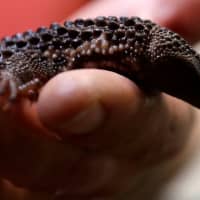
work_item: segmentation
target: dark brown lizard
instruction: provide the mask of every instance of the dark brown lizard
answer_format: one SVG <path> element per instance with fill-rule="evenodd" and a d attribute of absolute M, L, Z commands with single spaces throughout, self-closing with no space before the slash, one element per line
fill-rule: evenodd
<path fill-rule="evenodd" d="M 113 71 L 121 74 L 136 82 L 140 87 L 147 91 L 159 91 L 164 92 L 186 101 L 195 106 L 200 108 L 200 57 L 185 40 L 175 33 L 148 20 L 143 20 L 137 17 L 119 17 L 98 17 L 94 19 L 78 19 L 74 21 L 67 21 L 62 25 L 55 23 L 51 24 L 49 28 L 43 27 L 38 28 L 35 32 L 29 31 L 9 37 L 2 38 L 0 45 L 0 95 L 8 94 L 8 98 L 11 102 L 21 96 L 28 97 L 38 93 L 39 89 L 50 79 L 57 74 L 67 70 L 83 68 L 99 68 Z"/>

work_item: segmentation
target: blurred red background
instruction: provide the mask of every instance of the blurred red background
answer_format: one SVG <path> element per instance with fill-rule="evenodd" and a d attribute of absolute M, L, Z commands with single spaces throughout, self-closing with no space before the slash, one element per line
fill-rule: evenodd
<path fill-rule="evenodd" d="M 39 26 L 43 25 L 47 25 L 52 22 L 57 21 L 57 22 L 61 21 L 66 18 L 74 11 L 80 7 L 82 4 L 88 0 L 30 0 L 1 0 L 0 11 L 0 37 L 7 35 L 13 34 L 17 32 L 21 32 L 27 29 L 34 29 Z"/>

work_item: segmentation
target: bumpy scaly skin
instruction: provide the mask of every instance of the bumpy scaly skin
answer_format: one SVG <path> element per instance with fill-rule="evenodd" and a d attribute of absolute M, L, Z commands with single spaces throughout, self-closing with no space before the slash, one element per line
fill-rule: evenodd
<path fill-rule="evenodd" d="M 126 76 L 137 83 L 145 90 L 150 90 L 163 91 L 177 97 L 189 102 L 195 106 L 200 107 L 200 57 L 179 35 L 148 20 L 143 20 L 137 17 L 122 17 L 118 18 L 114 17 L 98 17 L 94 19 L 78 19 L 74 21 L 67 21 L 62 25 L 54 23 L 48 28 L 42 27 L 38 28 L 35 32 L 29 31 L 9 37 L 3 38 L 0 45 L 0 51 L 1 55 L 0 60 L 0 94 L 9 94 L 9 99 L 14 100 L 20 96 L 25 96 L 30 97 L 37 93 L 41 87 L 52 77 L 61 72 L 73 69 L 82 68 L 100 68 L 117 72 Z"/>

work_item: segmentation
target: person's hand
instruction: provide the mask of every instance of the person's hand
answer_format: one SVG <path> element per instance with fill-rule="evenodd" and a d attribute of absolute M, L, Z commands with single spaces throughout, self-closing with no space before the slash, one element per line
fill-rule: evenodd
<path fill-rule="evenodd" d="M 127 79 L 114 73 L 100 70 L 78 70 L 64 73 L 57 76 L 46 85 L 41 92 L 39 100 L 36 105 L 31 108 L 29 104 L 15 105 L 15 111 L 0 114 L 1 122 L 1 162 L 0 169 L 2 177 L 8 178 L 18 185 L 37 191 L 47 191 L 51 193 L 66 193 L 66 196 L 79 196 L 83 198 L 87 195 L 94 197 L 113 197 L 129 192 L 139 175 L 157 165 L 174 158 L 181 153 L 190 142 L 190 135 L 194 125 L 192 121 L 195 115 L 194 110 L 188 105 L 167 95 L 162 95 L 152 98 L 147 97 L 136 85 Z"/>
<path fill-rule="evenodd" d="M 157 189 L 168 175 L 186 151 L 193 145 L 196 137 L 199 112 L 186 103 L 164 94 L 151 97 L 146 96 L 135 84 L 126 78 L 112 72 L 91 69 L 89 70 L 79 70 L 66 72 L 57 76 L 48 82 L 42 90 L 38 102 L 31 107 L 27 101 L 19 102 L 9 111 L 0 113 L 0 130 L 1 134 L 0 143 L 0 153 L 1 157 L 0 170 L 1 177 L 9 180 L 17 185 L 32 191 L 40 191 L 49 193 L 49 200 L 53 195 L 55 199 L 67 198 L 74 199 L 95 198 L 124 199 L 127 194 L 132 198 L 140 196 L 141 188 L 148 188 L 150 192 Z M 19 196 L 20 200 L 26 197 L 23 192 L 23 197 Z M 135 10 L 132 15 L 137 15 Z M 93 12 L 92 7 L 89 14 Z M 123 15 L 127 14 L 125 9 Z M 157 173 L 158 169 L 162 173 Z"/>

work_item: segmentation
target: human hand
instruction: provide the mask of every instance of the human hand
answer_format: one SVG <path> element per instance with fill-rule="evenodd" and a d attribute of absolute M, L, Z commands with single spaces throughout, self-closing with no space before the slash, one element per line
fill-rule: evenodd
<path fill-rule="evenodd" d="M 193 136 L 192 130 L 194 126 L 192 121 L 195 115 L 194 110 L 188 105 L 167 95 L 160 95 L 151 99 L 143 94 L 136 85 L 127 79 L 111 72 L 96 70 L 78 70 L 60 74 L 48 83 L 41 92 L 39 100 L 36 105 L 32 107 L 24 102 L 21 106 L 17 105 L 11 113 L 1 113 L 1 162 L 0 169 L 2 176 L 26 188 L 38 191 L 47 191 L 51 193 L 64 193 L 72 198 L 82 198 L 88 195 L 94 197 L 103 197 L 116 198 L 130 190 L 140 175 L 156 166 L 176 158 L 186 147 L 190 142 L 189 138 Z M 54 133 L 63 140 L 60 140 L 50 136 Z M 81 113 L 78 118 L 74 116 Z"/>

